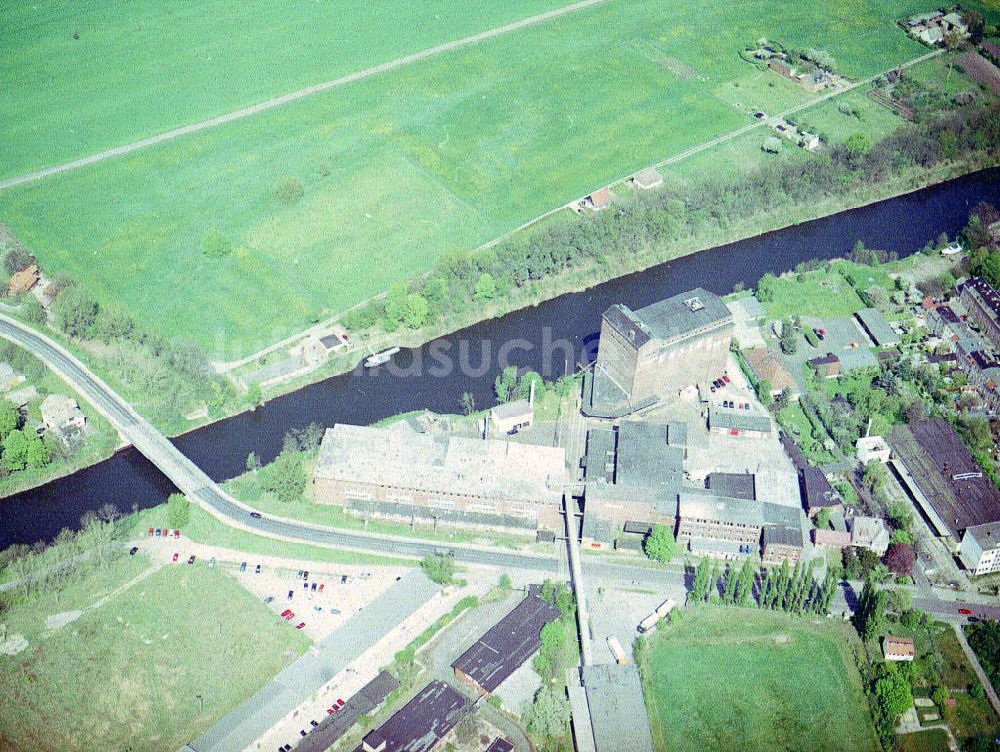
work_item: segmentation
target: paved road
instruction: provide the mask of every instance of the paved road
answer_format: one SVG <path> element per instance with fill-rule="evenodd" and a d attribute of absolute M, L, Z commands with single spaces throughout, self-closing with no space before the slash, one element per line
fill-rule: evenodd
<path fill-rule="evenodd" d="M 143 149 L 158 144 L 252 116 L 271 109 L 402 67 L 445 53 L 575 12 L 608 1 L 604 0 L 584 0 L 566 6 L 456 40 L 448 42 L 331 80 L 314 85 L 196 123 L 181 127 L 72 161 L 0 181 L 0 190 L 6 189 L 54 175 L 74 170 Z"/>
<path fill-rule="evenodd" d="M 385 555 L 416 558 L 445 549 L 452 551 L 457 561 L 462 563 L 531 571 L 541 575 L 569 579 L 568 563 L 560 548 L 549 555 L 521 553 L 463 544 L 454 544 L 355 531 L 347 531 L 274 516 L 250 516 L 254 510 L 226 493 L 163 435 L 66 349 L 49 337 L 0 313 L 0 336 L 28 349 L 68 382 L 112 423 L 120 433 L 161 470 L 181 491 L 225 524 L 264 536 L 295 542 Z M 599 557 L 583 556 L 581 562 L 586 579 L 620 585 L 624 584 L 676 586 L 684 584 L 684 573 L 675 570 L 657 569 L 612 562 Z M 927 598 L 913 598 L 913 605 L 933 614 L 957 616 L 957 608 L 968 608 L 979 617 L 1000 618 L 1000 606 L 987 606 Z M 850 587 L 835 600 L 833 608 L 837 611 L 853 607 L 853 593 Z"/>

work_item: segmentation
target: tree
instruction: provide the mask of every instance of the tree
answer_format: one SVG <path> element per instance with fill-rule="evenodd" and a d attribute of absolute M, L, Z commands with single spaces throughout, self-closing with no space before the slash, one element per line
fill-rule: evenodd
<path fill-rule="evenodd" d="M 781 142 L 779 138 L 772 136 L 765 140 L 761 146 L 762 151 L 772 154 L 776 154 L 780 152 L 781 146 Z"/>
<path fill-rule="evenodd" d="M 798 347 L 798 343 L 797 332 L 790 321 L 785 321 L 782 327 L 782 331 L 780 339 L 780 346 L 782 351 L 786 354 L 796 354 Z"/>
<path fill-rule="evenodd" d="M 692 582 L 692 586 L 689 598 L 689 603 L 700 603 L 706 599 L 710 590 L 711 563 L 706 556 L 699 563 L 696 569 Z"/>
<path fill-rule="evenodd" d="M 495 392 L 498 403 L 506 403 L 513 399 L 515 395 L 518 383 L 517 370 L 517 366 L 508 366 L 495 378 Z"/>
<path fill-rule="evenodd" d="M 424 325 L 427 319 L 429 312 L 428 302 L 423 296 L 418 293 L 409 293 L 406 298 L 406 306 L 403 318 L 404 323 L 411 329 L 417 329 Z"/>
<path fill-rule="evenodd" d="M 73 284 L 62 291 L 53 304 L 53 311 L 57 325 L 61 331 L 71 337 L 79 339 L 86 339 L 90 337 L 92 328 L 98 316 L 99 306 L 79 284 Z"/>
<path fill-rule="evenodd" d="M 284 449 L 275 460 L 260 471 L 261 484 L 264 489 L 274 495 L 280 502 L 287 503 L 300 499 L 305 489 L 307 479 L 304 471 L 301 453 Z"/>
<path fill-rule="evenodd" d="M 760 279 L 757 284 L 757 298 L 762 302 L 773 302 L 775 297 L 775 289 L 777 286 L 777 279 L 774 274 L 767 272 Z"/>
<path fill-rule="evenodd" d="M 914 514 L 911 505 L 906 502 L 898 500 L 893 500 L 888 503 L 887 510 L 888 519 L 897 530 L 908 531 L 912 529 L 914 518 Z"/>
<path fill-rule="evenodd" d="M 858 605 L 853 618 L 854 625 L 862 639 L 867 641 L 872 639 L 882 632 L 885 627 L 886 618 L 887 596 L 885 592 L 877 589 L 873 578 L 869 577 L 866 581 L 859 598 Z"/>
<path fill-rule="evenodd" d="M 204 255 L 210 258 L 220 258 L 229 254 L 232 250 L 232 245 L 230 240 L 218 230 L 214 227 L 207 230 L 202 240 L 201 248 Z"/>
<path fill-rule="evenodd" d="M 724 575 L 724 581 L 722 599 L 723 603 L 728 604 L 732 604 L 735 602 L 738 577 L 737 571 L 733 565 L 729 564 L 726 568 Z"/>
<path fill-rule="evenodd" d="M 543 740 L 562 736 L 566 731 L 568 726 L 570 713 L 568 700 L 561 691 L 545 684 L 536 692 L 533 702 L 526 702 L 522 710 L 522 716 L 529 732 L 533 737 Z"/>
<path fill-rule="evenodd" d="M 24 248 L 20 246 L 15 246 L 6 253 L 3 258 L 3 268 L 7 275 L 13 275 L 18 272 L 35 263 L 36 258 Z"/>
<path fill-rule="evenodd" d="M 256 407 L 262 404 L 263 400 L 262 388 L 258 382 L 253 382 L 248 389 L 245 398 L 245 402 L 252 407 Z"/>
<path fill-rule="evenodd" d="M 471 415 L 476 410 L 475 399 L 473 394 L 467 391 L 463 393 L 461 400 L 463 414 L 467 416 Z"/>
<path fill-rule="evenodd" d="M 889 546 L 885 555 L 885 562 L 889 569 L 896 574 L 909 576 L 912 572 L 916 557 L 912 546 L 905 543 L 894 543 Z"/>
<path fill-rule="evenodd" d="M 51 458 L 49 450 L 42 438 L 35 435 L 32 435 L 27 437 L 27 445 L 25 459 L 28 466 L 34 468 L 39 468 L 48 464 Z"/>
<path fill-rule="evenodd" d="M 643 543 L 643 549 L 648 558 L 663 563 L 669 562 L 675 553 L 676 545 L 672 530 L 667 525 L 657 524 L 646 537 Z"/>
<path fill-rule="evenodd" d="M 882 494 L 888 479 L 888 472 L 883 464 L 877 460 L 871 460 L 865 465 L 862 476 L 863 483 L 871 492 L 877 496 Z"/>
<path fill-rule="evenodd" d="M 454 557 L 448 556 L 427 554 L 421 562 L 421 567 L 428 578 L 440 585 L 445 585 L 450 583 L 453 577 L 455 570 Z"/>
<path fill-rule="evenodd" d="M 18 428 L 9 432 L 2 442 L 3 450 L 2 457 L 4 466 L 11 472 L 22 470 L 29 464 L 30 447 L 32 443 L 28 436 Z M 35 440 L 40 443 L 40 439 L 36 435 Z"/>
<path fill-rule="evenodd" d="M 47 323 L 48 315 L 45 309 L 38 300 L 33 297 L 29 297 L 27 301 L 21 305 L 21 316 L 30 324 L 38 325 Z"/>
<path fill-rule="evenodd" d="M 540 631 L 541 649 L 544 653 L 550 656 L 558 654 L 562 649 L 565 643 L 565 631 L 560 620 L 556 620 L 545 624 Z"/>
<path fill-rule="evenodd" d="M 429 279 L 424 287 L 423 293 L 433 308 L 438 308 L 444 304 L 448 297 L 448 285 L 446 280 L 438 275 Z"/>
<path fill-rule="evenodd" d="M 749 605 L 753 594 L 753 586 L 757 571 L 757 565 L 756 560 L 748 557 L 744 561 L 739 573 L 734 601 L 738 605 Z"/>
<path fill-rule="evenodd" d="M 850 158 L 855 161 L 859 160 L 870 152 L 872 148 L 872 140 L 870 135 L 866 132 L 856 132 L 847 138 L 844 145 Z"/>
<path fill-rule="evenodd" d="M 183 494 L 175 493 L 169 496 L 167 502 L 167 514 L 168 526 L 175 529 L 179 529 L 184 527 L 190 522 L 190 502 Z"/>
<path fill-rule="evenodd" d="M 304 194 L 304 188 L 302 182 L 298 179 L 292 176 L 283 176 L 276 181 L 274 188 L 274 193 L 277 200 L 280 204 L 287 206 L 297 203 L 301 199 Z"/>
<path fill-rule="evenodd" d="M 909 682 L 899 669 L 894 666 L 886 666 L 883 671 L 883 675 L 875 682 L 875 694 L 886 717 L 893 721 L 900 715 L 908 710 L 913 704 L 912 690 Z"/>
<path fill-rule="evenodd" d="M 510 590 L 512 585 L 510 576 L 504 572 L 500 577 L 498 585 L 500 589 L 506 591 Z"/>
<path fill-rule="evenodd" d="M 474 287 L 474 297 L 478 300 L 490 300 L 497 294 L 497 285 L 495 280 L 491 274 L 485 272 L 480 275 Z"/>
<path fill-rule="evenodd" d="M 4 440 L 10 432 L 20 428 L 22 424 L 22 416 L 14 404 L 6 399 L 0 399 L 0 443 Z"/>
<path fill-rule="evenodd" d="M 255 452 L 250 452 L 247 457 L 246 465 L 247 471 L 257 474 L 263 465 Z"/>
<path fill-rule="evenodd" d="M 830 528 L 830 510 L 827 508 L 822 508 L 817 514 L 814 522 L 817 529 L 825 530 Z"/>

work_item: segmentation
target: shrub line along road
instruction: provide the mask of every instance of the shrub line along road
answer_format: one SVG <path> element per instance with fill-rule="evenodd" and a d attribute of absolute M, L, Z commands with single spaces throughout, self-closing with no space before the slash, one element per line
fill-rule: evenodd
<path fill-rule="evenodd" d="M 575 3 L 456 40 L 444 43 L 345 75 L 339 78 L 317 84 L 282 95 L 196 123 L 187 125 L 69 162 L 0 181 L 0 191 L 9 188 L 80 168 L 244 118 L 323 92 L 340 87 L 448 52 L 582 10 L 609 1 L 605 0 L 582 0 Z"/>
<path fill-rule="evenodd" d="M 545 575 L 568 576 L 565 557 L 511 552 L 472 545 L 411 539 L 398 536 L 344 530 L 273 516 L 250 517 L 251 509 L 225 492 L 163 435 L 72 354 L 49 337 L 8 316 L 0 314 L 0 336 L 26 349 L 45 363 L 89 401 L 113 424 L 125 440 L 130 442 L 185 494 L 226 525 L 263 536 L 291 542 L 391 556 L 418 558 L 447 548 L 457 560 L 467 564 L 528 570 Z M 680 571 L 610 563 L 585 557 L 583 565 L 590 580 L 609 581 L 616 584 L 656 584 L 662 586 L 685 586 L 685 574 Z M 957 616 L 957 608 L 964 607 L 983 617 L 1000 618 L 1000 606 L 987 606 L 923 597 L 913 599 L 914 606 L 939 615 Z M 842 591 L 835 600 L 835 610 L 847 609 L 849 601 Z"/>

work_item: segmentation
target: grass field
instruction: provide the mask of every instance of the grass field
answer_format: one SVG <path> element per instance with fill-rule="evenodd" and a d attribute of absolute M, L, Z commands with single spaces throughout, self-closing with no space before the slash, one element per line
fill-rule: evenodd
<path fill-rule="evenodd" d="M 8 177 L 82 156 L 261 101 L 563 5 L 563 0 L 451 0 L 447 3 L 406 0 L 339 0 L 335 3 L 312 1 L 296 3 L 293 13 L 285 5 L 264 0 L 222 0 L 208 7 L 194 0 L 161 3 L 150 0 L 125 0 L 121 2 L 50 0 L 41 10 L 36 3 L 5 3 L 0 9 L 0 70 L 7 71 L 0 111 L 5 148 L 0 154 L 0 177 Z"/>
<path fill-rule="evenodd" d="M 786 319 L 794 315 L 822 318 L 849 316 L 864 307 L 863 301 L 844 277 L 836 271 L 825 272 L 820 270 L 805 273 L 804 279 L 800 282 L 796 274 L 785 274 L 773 283 L 773 299 L 764 304 L 768 319 Z"/>
<path fill-rule="evenodd" d="M 949 748 L 947 734 L 942 730 L 936 729 L 904 735 L 897 737 L 900 749 L 904 752 L 948 752 Z"/>
<path fill-rule="evenodd" d="M 18 655 L 0 657 L 0 694 L 5 700 L 0 726 L 4 750 L 174 750 L 207 729 L 217 717 L 234 708 L 308 647 L 308 641 L 222 572 L 204 567 L 164 567 L 70 624 L 43 637 L 39 633 L 47 615 L 90 604 L 109 588 L 103 579 L 127 580 L 142 557 L 128 557 L 115 564 L 105 578 L 84 578 L 57 602 L 40 598 L 13 607 L 3 615 L 11 632 L 23 632 L 31 645 Z"/>
<path fill-rule="evenodd" d="M 336 311 L 426 269 L 447 250 L 474 246 L 635 169 L 747 123 L 752 109 L 805 102 L 809 95 L 748 65 L 736 53 L 748 40 L 763 36 L 831 51 L 845 74 L 862 77 L 921 54 L 925 50 L 893 27 L 894 18 L 924 6 L 917 0 L 854 0 L 832 6 L 813 0 L 777 14 L 766 0 L 708 7 L 692 0 L 667 5 L 643 0 L 611 0 L 604 4 L 375 77 L 216 129 L 0 194 L 0 215 L 53 272 L 65 271 L 84 279 L 100 300 L 119 300 L 144 323 L 169 335 L 192 337 L 218 355 L 242 353 L 277 339 L 327 311 Z M 227 235 L 237 249 L 223 260 L 204 257 L 200 241 L 212 226 Z M 305 185 L 305 196 L 292 207 L 279 205 L 272 192 L 277 179 L 296 175 Z M 0 126 L 0 135 L 24 127 L 26 114 Z"/>
<path fill-rule="evenodd" d="M 656 750 L 708 752 L 712 750 L 795 750 L 859 752 L 878 749 L 859 676 L 848 647 L 848 629 L 841 624 L 815 623 L 797 617 L 771 612 L 706 609 L 685 613 L 680 622 L 659 631 L 639 660 Z"/>

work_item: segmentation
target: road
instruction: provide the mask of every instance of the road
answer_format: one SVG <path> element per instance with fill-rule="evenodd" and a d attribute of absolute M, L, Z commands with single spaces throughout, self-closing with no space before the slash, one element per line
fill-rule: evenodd
<path fill-rule="evenodd" d="M 226 525 L 271 538 L 332 548 L 416 559 L 447 548 L 460 563 L 536 572 L 540 575 L 568 579 L 568 563 L 557 549 L 550 555 L 521 553 L 471 545 L 447 543 L 357 531 L 348 531 L 270 515 L 263 516 L 225 492 L 163 435 L 72 354 L 51 338 L 5 315 L 0 314 L 0 336 L 26 348 L 71 385 L 115 426 L 119 433 L 154 464 L 188 497 Z M 595 556 L 583 556 L 580 561 L 587 580 L 615 585 L 633 584 L 673 586 L 684 585 L 684 572 L 610 562 Z M 969 608 L 976 616 L 1000 619 L 1000 606 L 985 606 L 924 597 L 913 599 L 913 605 L 930 613 L 955 617 L 959 607 Z M 834 602 L 834 611 L 846 610 L 853 605 L 853 588 L 849 586 Z"/>
<path fill-rule="evenodd" d="M 0 190 L 2 190 L 74 170 L 248 117 L 324 92 L 474 44 L 603 3 L 608 0 L 583 0 L 575 3 L 466 37 L 441 44 L 342 76 L 336 79 L 320 83 L 202 121 L 184 126 L 65 163 L 0 181 Z"/>

